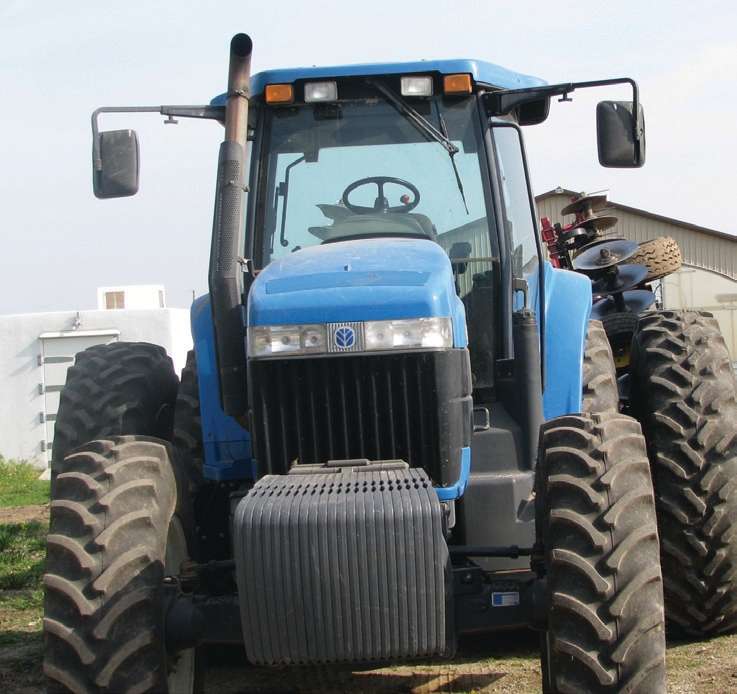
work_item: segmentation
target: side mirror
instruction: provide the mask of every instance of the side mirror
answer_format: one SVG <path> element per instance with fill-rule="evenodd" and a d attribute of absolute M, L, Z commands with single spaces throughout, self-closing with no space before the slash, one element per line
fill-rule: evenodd
<path fill-rule="evenodd" d="M 597 134 L 599 162 L 603 167 L 614 168 L 638 168 L 643 166 L 645 162 L 645 136 L 644 115 L 642 107 L 639 103 L 637 119 L 634 118 L 632 102 L 624 102 L 602 101 L 597 106 Z"/>
<path fill-rule="evenodd" d="M 139 143 L 137 133 L 131 130 L 119 130 L 98 133 L 93 153 L 93 187 L 95 196 L 100 199 L 117 198 L 135 195 L 139 188 Z"/>

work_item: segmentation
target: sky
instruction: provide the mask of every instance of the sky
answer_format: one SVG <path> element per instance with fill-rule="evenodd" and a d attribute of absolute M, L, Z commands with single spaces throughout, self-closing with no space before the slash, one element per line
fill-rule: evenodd
<path fill-rule="evenodd" d="M 95 309 L 97 286 L 164 284 L 169 307 L 185 308 L 206 290 L 218 149 L 223 129 L 215 122 L 181 119 L 178 126 L 166 125 L 158 114 L 102 116 L 101 129 L 134 128 L 141 142 L 141 189 L 136 197 L 101 202 L 92 195 L 90 116 L 95 107 L 206 103 L 226 89 L 229 42 L 234 33 L 248 32 L 254 43 L 252 72 L 283 67 L 470 57 L 488 61 L 556 83 L 631 77 L 639 83 L 647 129 L 647 163 L 642 169 L 614 170 L 598 166 L 595 138 L 595 103 L 603 99 L 629 100 L 626 86 L 574 92 L 572 104 L 553 101 L 547 122 L 524 130 L 532 181 L 536 195 L 560 187 L 589 193 L 608 190 L 612 201 L 719 231 L 737 235 L 733 200 L 737 183 L 737 6 L 732 0 L 673 1 L 653 0 L 501 2 L 497 0 L 252 0 L 208 2 L 187 0 L 1 0 L 0 11 L 0 314 Z"/>

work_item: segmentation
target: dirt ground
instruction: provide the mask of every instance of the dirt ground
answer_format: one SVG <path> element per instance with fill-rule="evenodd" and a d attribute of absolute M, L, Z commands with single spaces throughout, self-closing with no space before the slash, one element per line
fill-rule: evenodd
<path fill-rule="evenodd" d="M 49 519 L 49 504 L 43 505 L 35 505 L 11 507 L 0 507 L 0 525 L 5 524 L 27 522 L 47 522 Z"/>
<path fill-rule="evenodd" d="M 372 692 L 384 694 L 432 694 L 436 693 L 533 694 L 540 691 L 540 673 L 538 657 L 538 638 L 535 632 L 525 630 L 497 634 L 469 637 L 460 640 L 458 656 L 452 661 L 422 661 L 409 664 L 282 668 L 265 668 L 246 665 L 244 653 L 238 648 L 209 648 L 206 653 L 205 691 L 214 694 L 296 694 L 352 692 Z M 669 641 L 667 655 L 668 692 L 672 694 L 737 694 L 737 634 L 698 642 Z M 40 620 L 33 614 L 25 615 L 9 609 L 0 602 L 0 691 L 22 694 L 40 694 L 46 690 L 42 671 L 43 645 Z M 0 524 L 33 520 L 48 520 L 48 506 L 0 508 Z M 14 642 L 6 645 L 8 636 Z"/>
<path fill-rule="evenodd" d="M 213 648 L 208 651 L 204 691 L 214 694 L 327 694 L 371 692 L 385 694 L 461 694 L 474 692 L 478 694 L 533 694 L 540 692 L 541 680 L 536 646 L 537 636 L 531 632 L 515 632 L 467 639 L 455 660 L 448 662 L 425 661 L 409 665 L 376 665 L 288 668 L 268 668 L 244 666 L 245 657 L 241 652 Z M 677 642 L 669 644 L 667 655 L 668 690 L 669 694 L 734 694 L 737 690 L 737 635 L 696 643 Z M 42 694 L 45 690 L 42 668 L 43 650 L 39 624 L 33 628 L 33 642 L 0 648 L 0 690 L 17 694 Z"/>

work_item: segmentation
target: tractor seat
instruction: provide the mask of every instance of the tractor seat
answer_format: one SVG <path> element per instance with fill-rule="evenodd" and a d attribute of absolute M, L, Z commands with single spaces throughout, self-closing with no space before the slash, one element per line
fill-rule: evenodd
<path fill-rule="evenodd" d="M 331 226 L 309 227 L 309 232 L 325 242 L 340 240 L 356 237 L 395 236 L 417 236 L 436 241 L 437 237 L 436 229 L 428 217 L 420 214 L 402 213 L 382 213 L 366 215 L 351 215 L 336 221 Z"/>

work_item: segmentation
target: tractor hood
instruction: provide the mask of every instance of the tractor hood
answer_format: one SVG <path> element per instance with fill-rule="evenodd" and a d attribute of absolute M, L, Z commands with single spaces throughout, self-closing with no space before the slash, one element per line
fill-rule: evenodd
<path fill-rule="evenodd" d="M 432 317 L 448 317 L 452 318 L 455 347 L 466 347 L 465 315 L 463 305 L 456 294 L 450 260 L 441 247 L 432 241 L 397 238 L 385 238 L 336 242 L 302 249 L 273 262 L 261 271 L 251 287 L 248 298 L 248 325 L 282 325 Z"/>

